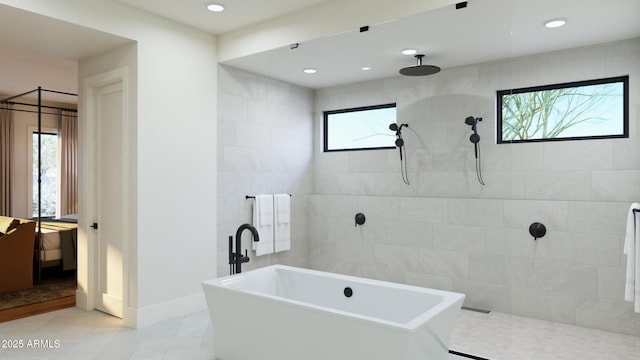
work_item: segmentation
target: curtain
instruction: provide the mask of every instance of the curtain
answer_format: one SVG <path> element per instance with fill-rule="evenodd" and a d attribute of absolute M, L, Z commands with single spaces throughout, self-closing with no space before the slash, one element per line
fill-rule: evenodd
<path fill-rule="evenodd" d="M 77 161 L 78 138 L 77 121 L 77 113 L 71 111 L 61 110 L 59 131 L 60 141 L 60 199 L 59 216 L 77 213 L 78 202 Z"/>
<path fill-rule="evenodd" d="M 12 182 L 13 152 L 13 111 L 11 111 L 11 105 L 7 104 L 3 104 L 3 109 L 0 109 L 0 215 L 8 216 L 12 216 Z"/>

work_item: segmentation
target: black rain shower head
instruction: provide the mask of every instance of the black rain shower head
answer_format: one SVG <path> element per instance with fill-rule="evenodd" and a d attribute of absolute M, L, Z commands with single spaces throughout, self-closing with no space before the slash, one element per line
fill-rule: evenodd
<path fill-rule="evenodd" d="M 417 61 L 417 65 L 403 68 L 399 70 L 399 74 L 407 76 L 420 76 L 431 75 L 437 73 L 441 70 L 440 67 L 432 65 L 422 65 L 422 58 L 426 55 L 422 54 L 415 55 Z"/>

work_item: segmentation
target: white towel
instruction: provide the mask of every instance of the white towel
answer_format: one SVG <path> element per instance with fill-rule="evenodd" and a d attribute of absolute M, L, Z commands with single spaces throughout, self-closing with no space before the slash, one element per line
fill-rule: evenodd
<path fill-rule="evenodd" d="M 625 293 L 625 301 L 634 302 L 634 311 L 640 314 L 640 213 L 633 210 L 640 210 L 640 203 L 633 203 L 630 207 L 628 213 L 625 239 L 623 252 L 627 257 Z"/>
<path fill-rule="evenodd" d="M 259 237 L 259 241 L 252 241 L 252 249 L 256 251 L 256 256 L 258 256 L 273 253 L 274 249 L 274 197 L 271 195 L 256 195 L 253 210 L 253 224 L 258 232 Z"/>
<path fill-rule="evenodd" d="M 276 194 L 274 197 L 275 208 L 274 213 L 275 214 L 274 229 L 275 246 L 274 251 L 277 252 L 289 250 L 291 246 L 291 222 L 290 199 L 292 197 L 288 194 Z"/>

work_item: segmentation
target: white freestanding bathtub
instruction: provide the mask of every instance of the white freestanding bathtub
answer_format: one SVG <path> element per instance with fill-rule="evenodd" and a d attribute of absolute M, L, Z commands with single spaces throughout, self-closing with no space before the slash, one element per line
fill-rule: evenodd
<path fill-rule="evenodd" d="M 202 283 L 212 321 L 216 360 L 435 360 L 448 359 L 449 339 L 457 315 L 465 296 L 461 294 L 279 265 L 275 265 Z"/>

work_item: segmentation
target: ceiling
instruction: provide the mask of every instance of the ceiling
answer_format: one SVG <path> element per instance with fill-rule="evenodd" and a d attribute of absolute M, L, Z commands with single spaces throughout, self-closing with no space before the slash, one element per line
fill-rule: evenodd
<path fill-rule="evenodd" d="M 449 68 L 607 42 L 640 37 L 640 21 L 636 18 L 640 11 L 640 0 L 616 0 L 610 1 L 588 0 L 470 0 L 466 8 L 457 10 L 454 5 L 372 26 L 369 31 L 362 33 L 357 29 L 335 36 L 324 37 L 303 43 L 295 50 L 284 47 L 224 62 L 229 65 L 311 88 L 321 88 L 334 85 L 397 76 L 399 68 L 416 65 L 416 59 L 411 56 L 400 55 L 400 51 L 405 48 L 414 48 L 426 55 L 423 64 L 437 65 L 445 70 Z M 544 21 L 560 17 L 568 19 L 567 25 L 557 29 L 548 29 L 543 26 Z M 314 75 L 303 74 L 303 68 L 314 68 L 319 71 Z M 368 71 L 359 70 L 364 66 L 371 67 Z"/>
<path fill-rule="evenodd" d="M 313 7 L 320 4 L 330 2 L 335 0 L 106 0 L 120 3 L 129 6 L 192 26 L 214 34 L 222 34 L 237 30 L 251 25 Z M 219 13 L 209 12 L 205 6 L 210 3 L 224 4 L 226 11 Z"/>
<path fill-rule="evenodd" d="M 423 63 L 440 66 L 444 73 L 448 68 L 606 42 L 640 37 L 640 22 L 636 20 L 640 11 L 640 0 L 469 0 L 467 7 L 458 10 L 452 5 L 427 12 L 371 25 L 368 31 L 360 32 L 358 28 L 338 34 L 300 42 L 296 49 L 285 46 L 251 55 L 227 60 L 224 64 L 311 88 L 316 88 L 396 76 L 400 68 L 417 64 L 413 57 L 399 54 L 402 48 L 415 48 L 426 55 Z M 77 61 L 123 44 L 130 40 L 1 5 L 0 6 L 0 93 L 15 94 L 41 86 L 72 92 L 77 92 Z M 307 12 L 312 15 L 318 6 L 334 2 L 339 6 L 341 0 L 219 0 L 227 6 L 223 13 L 210 13 L 205 8 L 206 0 L 99 0 L 137 8 L 217 35 L 228 34 L 259 23 L 285 18 L 289 14 Z M 546 20 L 559 17 L 567 18 L 567 25 L 558 29 L 545 29 L 542 24 Z M 301 71 L 309 66 L 319 71 L 311 76 Z M 364 66 L 372 67 L 367 72 L 359 69 Z"/>
<path fill-rule="evenodd" d="M 77 62 L 81 59 L 91 57 L 105 51 L 105 49 L 112 49 L 131 41 L 127 39 L 25 11 L 4 5 L 0 5 L 0 95 L 12 96 L 33 90 L 40 86 L 44 89 L 73 93 L 77 93 Z M 75 97 L 49 94 L 47 99 L 56 102 L 72 104 L 77 102 Z"/>
<path fill-rule="evenodd" d="M 469 0 L 466 8 L 458 9 L 453 5 L 371 26 L 367 32 L 360 32 L 359 27 L 332 37 L 328 36 L 301 43 L 295 50 L 287 46 L 249 56 L 228 60 L 224 64 L 311 88 L 321 88 L 335 85 L 396 76 L 401 67 L 416 65 L 416 59 L 411 56 L 400 55 L 403 48 L 415 48 L 426 55 L 422 63 L 436 65 L 445 70 L 449 68 L 613 41 L 640 37 L 640 22 L 636 19 L 640 11 L 640 0 Z M 204 9 L 204 3 L 198 0 L 114 0 L 218 34 L 223 34 L 254 23 L 305 9 L 313 12 L 313 6 L 331 1 L 313 0 L 218 0 L 227 5 L 225 12 L 212 14 Z M 542 22 L 555 18 L 567 18 L 567 25 L 557 29 L 546 29 Z M 304 68 L 315 68 L 318 72 L 311 75 L 303 73 Z M 364 66 L 372 68 L 367 71 L 360 70 Z"/>

